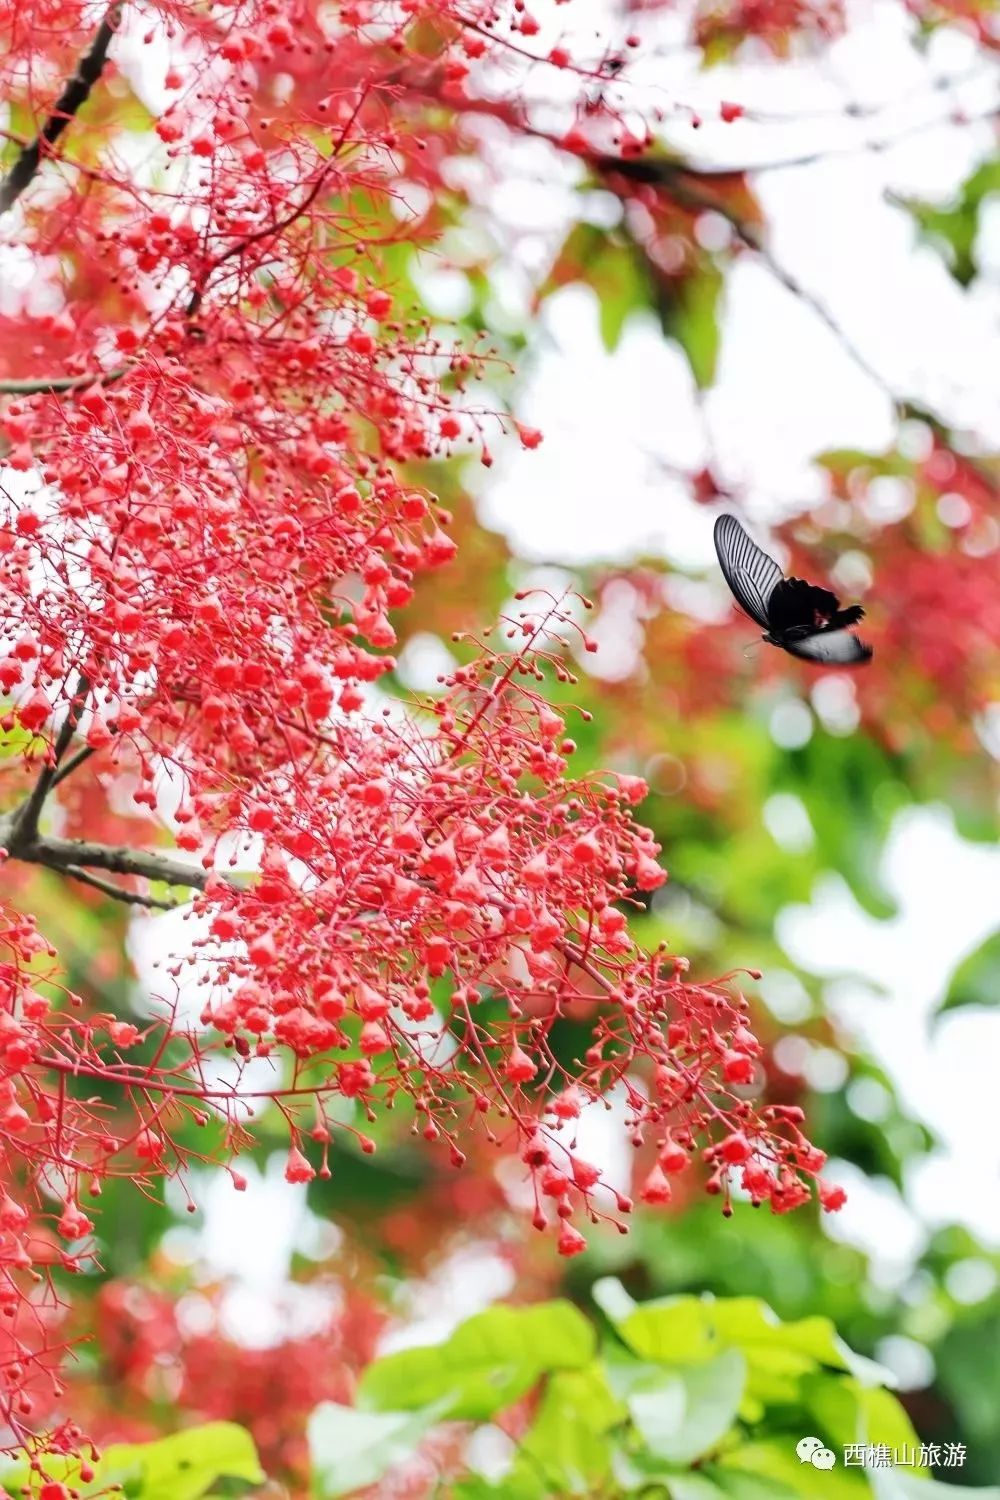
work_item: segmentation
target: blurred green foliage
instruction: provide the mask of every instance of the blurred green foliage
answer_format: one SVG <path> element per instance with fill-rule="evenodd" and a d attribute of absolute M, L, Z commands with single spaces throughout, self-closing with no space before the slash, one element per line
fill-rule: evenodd
<path fill-rule="evenodd" d="M 35 1494 L 46 1480 L 61 1482 L 77 1497 L 97 1497 L 119 1492 L 131 1500 L 204 1500 L 213 1497 L 251 1495 L 265 1482 L 251 1434 L 232 1423 L 218 1422 L 191 1428 L 154 1442 L 110 1445 L 95 1462 L 88 1465 L 89 1477 L 84 1477 L 81 1460 L 46 1456 L 34 1470 L 24 1461 L 9 1466 L 0 1476 L 6 1494 L 13 1497 Z"/>
<path fill-rule="evenodd" d="M 646 1496 L 648 1500 L 848 1500 L 964 1493 L 928 1480 L 933 1461 L 901 1404 L 886 1387 L 887 1371 L 850 1350 L 829 1318 L 815 1315 L 783 1323 L 761 1299 L 673 1296 L 638 1304 L 613 1277 L 593 1286 L 593 1298 L 604 1317 L 598 1328 L 568 1303 L 555 1301 L 524 1308 L 495 1307 L 467 1320 L 442 1344 L 417 1347 L 376 1360 L 362 1376 L 355 1409 L 325 1402 L 309 1423 L 316 1497 L 329 1500 L 375 1482 L 413 1454 L 426 1435 L 442 1423 L 475 1423 L 500 1441 L 502 1474 L 480 1470 L 474 1445 L 455 1450 L 456 1479 L 440 1481 L 439 1492 L 463 1500 L 544 1500 L 551 1496 Z M 861 1460 L 867 1446 L 883 1445 L 903 1462 L 887 1475 Z M 1000 1500 L 1000 1487 L 976 1491 L 985 1500 Z M 828 1460 L 816 1465 L 810 1455 L 822 1446 Z"/>

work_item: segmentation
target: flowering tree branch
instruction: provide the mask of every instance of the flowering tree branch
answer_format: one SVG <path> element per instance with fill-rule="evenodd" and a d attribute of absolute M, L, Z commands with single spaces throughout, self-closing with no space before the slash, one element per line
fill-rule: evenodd
<path fill-rule="evenodd" d="M 97 869 L 125 876 L 139 877 L 172 885 L 204 890 L 210 875 L 202 868 L 150 851 L 108 845 L 88 840 L 60 838 L 36 834 L 29 838 L 19 835 L 16 813 L 0 820 L 0 848 L 6 849 L 7 857 L 80 878 L 80 870 Z M 100 887 L 121 900 L 133 900 L 130 893 L 119 893 L 108 885 Z"/>
<path fill-rule="evenodd" d="M 89 680 L 82 673 L 79 678 L 64 721 L 49 755 L 30 794 L 14 814 L 13 843 L 26 846 L 34 842 L 37 832 L 39 816 L 45 801 L 54 784 L 60 763 L 74 736 L 90 689 Z"/>
<path fill-rule="evenodd" d="M 142 1021 L 74 992 L 33 915 L 6 901 L 0 910 L 0 1146 L 13 1164 L 14 1191 L 1 1207 L 0 1313 L 30 1306 L 38 1229 L 72 1247 L 93 1229 L 78 1201 L 106 1176 L 132 1177 L 150 1188 L 196 1161 L 225 1164 L 249 1143 L 237 1088 L 247 1066 L 270 1058 L 281 1091 L 269 1092 L 288 1129 L 287 1181 L 331 1175 L 327 1155 L 348 1099 L 367 1120 L 396 1108 L 460 1167 L 473 1133 L 512 1152 L 531 1184 L 534 1223 L 567 1256 L 585 1248 L 579 1225 L 628 1214 L 631 1201 L 577 1155 L 574 1121 L 614 1085 L 626 1091 L 630 1140 L 658 1153 L 639 1194 L 650 1204 L 670 1201 L 669 1179 L 700 1153 L 708 1191 L 730 1212 L 734 1192 L 782 1213 L 807 1200 L 824 1161 L 800 1132 L 801 1113 L 746 1093 L 761 1072 L 746 1000 L 731 988 L 688 983 L 684 958 L 643 949 L 629 933 L 627 911 L 666 880 L 653 834 L 633 814 L 647 787 L 637 776 L 573 774 L 565 716 L 544 695 L 545 682 L 573 685 L 569 642 L 595 649 L 577 624 L 586 602 L 547 595 L 494 623 L 433 697 L 383 715 L 369 690 L 395 668 L 396 615 L 413 600 L 417 578 L 452 561 L 451 515 L 413 477 L 414 465 L 447 458 L 485 419 L 473 393 L 497 356 L 419 317 L 385 266 L 387 249 L 433 244 L 440 222 L 399 215 L 401 181 L 439 191 L 441 152 L 425 150 L 429 129 L 458 151 L 460 128 L 418 99 L 401 129 L 399 60 L 458 79 L 493 48 L 517 69 L 538 23 L 517 4 L 416 0 L 388 38 L 278 0 L 249 0 L 233 26 L 170 0 L 173 101 L 153 126 L 174 172 L 169 193 L 137 180 L 113 149 L 82 192 L 74 179 L 54 184 L 55 212 L 86 277 L 51 267 L 59 336 L 76 340 L 67 371 L 93 364 L 93 348 L 120 350 L 126 370 L 100 377 L 6 382 L 0 424 L 12 468 L 29 479 L 0 497 L 0 732 L 12 735 L 35 785 L 0 821 L 5 857 L 46 868 L 131 905 L 164 908 L 168 901 L 119 887 L 115 877 L 188 889 L 196 915 Z M 2 207 L 15 202 L 101 74 L 122 9 L 117 3 L 0 191 Z M 124 805 L 157 812 L 164 764 L 177 772 L 176 857 L 107 829 Z M 67 800 L 77 837 L 56 837 L 41 820 L 48 796 L 91 754 L 113 746 L 101 784 Z M 49 268 L 53 207 L 46 198 L 23 223 L 28 252 Z M 200 1152 L 185 1128 L 221 1098 L 225 1130 Z M 571 1060 L 560 1056 L 561 1020 L 581 1020 L 589 1040 Z M 253 848 L 260 868 L 245 884 L 217 867 Z M 31 1409 L 0 1389 L 0 1417 L 21 1421 Z M 99 1102 L 66 1086 L 70 1074 L 105 1084 Z"/>
<path fill-rule="evenodd" d="M 107 10 L 90 48 L 81 58 L 76 71 L 66 84 L 52 111 L 35 140 L 25 147 L 0 187 L 0 214 L 10 209 L 38 172 L 44 153 L 54 145 L 84 103 L 103 72 L 111 42 L 120 24 L 123 7 L 121 0 L 117 0 Z"/>
<path fill-rule="evenodd" d="M 125 366 L 106 371 L 89 372 L 76 376 L 0 380 L 0 395 L 23 396 L 64 393 L 82 389 L 101 384 L 109 384 L 118 379 L 125 373 Z"/>

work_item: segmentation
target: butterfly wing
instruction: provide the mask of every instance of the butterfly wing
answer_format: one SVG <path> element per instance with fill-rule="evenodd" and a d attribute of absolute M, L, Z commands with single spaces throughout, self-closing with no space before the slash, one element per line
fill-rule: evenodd
<path fill-rule="evenodd" d="M 873 654 L 872 648 L 847 630 L 833 630 L 797 639 L 782 640 L 781 646 L 792 655 L 811 662 L 833 665 L 853 665 L 869 660 Z"/>
<path fill-rule="evenodd" d="M 798 628 L 801 634 L 814 633 L 818 627 L 836 614 L 839 600 L 830 591 L 796 578 L 780 579 L 768 600 L 768 624 L 772 633 L 778 636 Z"/>
<path fill-rule="evenodd" d="M 782 580 L 781 570 L 775 562 L 755 544 L 733 515 L 725 514 L 717 519 L 714 530 L 715 547 L 724 576 L 736 600 L 749 617 L 764 629 L 768 629 L 768 603 L 775 588 Z"/>

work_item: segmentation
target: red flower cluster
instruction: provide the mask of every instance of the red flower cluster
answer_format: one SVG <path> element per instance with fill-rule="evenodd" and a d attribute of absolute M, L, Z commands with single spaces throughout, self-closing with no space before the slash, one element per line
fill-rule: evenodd
<path fill-rule="evenodd" d="M 375 1355 L 377 1339 L 385 1320 L 372 1301 L 354 1291 L 346 1302 L 341 1288 L 330 1289 L 331 1312 L 315 1331 L 257 1348 L 234 1342 L 227 1325 L 225 1300 L 212 1289 L 194 1293 L 187 1302 L 135 1283 L 112 1281 L 103 1286 L 95 1299 L 94 1316 L 101 1358 L 101 1380 L 73 1384 L 73 1397 L 88 1413 L 88 1422 L 103 1444 L 152 1438 L 159 1434 L 142 1423 L 151 1403 L 179 1407 L 199 1421 L 227 1420 L 252 1427 L 265 1472 L 274 1477 L 289 1476 L 304 1490 L 308 1484 L 308 1453 L 305 1432 L 306 1417 L 322 1400 L 349 1402 L 357 1375 Z M 191 1304 L 197 1308 L 197 1327 L 192 1327 Z M 318 1300 L 325 1288 L 312 1288 Z"/>
<path fill-rule="evenodd" d="M 119 898 L 156 906 L 172 886 L 194 890 L 191 948 L 174 961 L 155 1021 L 108 1015 L 62 987 L 53 953 L 31 919 L 7 909 L 0 932 L 0 1139 L 8 1188 L 0 1209 L 0 1310 L 18 1331 L 0 1371 L 3 1416 L 23 1435 L 36 1404 L 25 1370 L 47 1345 L 48 1268 L 80 1266 L 104 1180 L 127 1175 L 148 1186 L 198 1160 L 231 1163 L 248 1138 L 248 1103 L 270 1098 L 289 1123 L 289 1181 L 327 1173 L 327 1144 L 338 1129 L 374 1150 L 359 1126 L 385 1108 L 409 1109 L 417 1131 L 462 1163 L 464 1138 L 477 1125 L 520 1155 L 534 1190 L 536 1226 L 552 1225 L 562 1254 L 584 1248 L 580 1224 L 630 1210 L 576 1151 L 573 1122 L 615 1083 L 625 1087 L 632 1140 L 655 1139 L 661 1156 L 645 1197 L 663 1202 L 666 1178 L 701 1148 L 711 1192 L 795 1207 L 821 1164 L 789 1111 L 750 1102 L 757 1050 L 741 997 L 684 982 L 684 960 L 637 950 L 626 929 L 629 899 L 663 882 L 658 847 L 632 814 L 646 788 L 635 777 L 572 777 L 573 740 L 541 691 L 548 673 L 561 678 L 576 605 L 552 600 L 501 622 L 512 647 L 485 643 L 428 704 L 390 705 L 376 685 L 394 669 L 392 613 L 408 604 L 415 576 L 452 559 L 447 514 L 406 476 L 406 462 L 443 453 L 480 422 L 465 393 L 487 357 L 408 319 L 388 270 L 400 248 L 433 237 L 439 226 L 419 189 L 440 187 L 451 135 L 406 92 L 414 77 L 461 82 L 480 58 L 519 59 L 537 27 L 523 7 L 405 3 L 388 26 L 382 4 L 305 5 L 257 0 L 231 13 L 162 6 L 158 18 L 171 53 L 155 171 L 126 171 L 97 94 L 88 137 L 63 99 L 60 117 L 84 144 L 61 173 L 21 171 L 18 233 L 38 274 L 19 314 L 27 365 L 0 418 L 9 447 L 0 495 L 0 729 L 32 773 L 31 792 L 0 824 L 9 860 L 44 866 Z M 95 38 L 85 36 L 90 6 L 21 5 L 7 69 L 12 88 L 88 46 L 77 77 L 97 85 L 126 7 L 111 6 Z M 44 804 L 85 760 L 113 806 L 138 811 L 181 853 L 66 839 L 47 831 Z M 592 1018 L 590 1043 L 577 1065 L 558 1061 L 550 1035 L 567 1008 Z M 192 1018 L 187 981 L 205 993 Z"/>
<path fill-rule="evenodd" d="M 714 50 L 734 49 L 747 39 L 757 39 L 779 56 L 786 55 L 800 37 L 828 41 L 843 32 L 845 17 L 843 0 L 704 0 L 698 7 L 694 38 L 701 47 Z"/>

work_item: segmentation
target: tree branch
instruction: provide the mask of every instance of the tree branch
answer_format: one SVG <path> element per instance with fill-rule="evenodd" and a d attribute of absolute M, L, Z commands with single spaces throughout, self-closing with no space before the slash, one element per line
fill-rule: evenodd
<path fill-rule="evenodd" d="M 53 789 L 76 770 L 82 764 L 96 753 L 91 746 L 84 744 L 68 760 L 61 764 L 51 779 L 51 785 Z"/>
<path fill-rule="evenodd" d="M 68 377 L 41 377 L 18 380 L 0 380 L 0 395 L 19 395 L 52 394 L 80 389 L 93 385 L 105 385 L 121 378 L 126 373 L 127 365 L 108 371 L 88 372 L 78 376 Z"/>
<path fill-rule="evenodd" d="M 712 188 L 712 179 L 798 164 L 792 161 L 737 167 L 693 163 L 678 157 L 620 157 L 578 149 L 572 154 L 604 180 L 613 175 L 658 187 L 684 207 L 715 212 L 727 221 L 736 236 L 782 286 L 811 310 L 830 331 L 853 362 L 891 401 L 897 417 L 901 416 L 903 404 L 881 373 L 871 364 L 820 299 L 807 289 L 778 261 L 756 228 L 742 219 Z M 512 130 L 557 146 L 561 143 L 548 132 L 530 125 L 523 110 L 506 99 L 486 100 L 451 97 L 438 69 L 418 73 L 402 71 L 395 81 L 412 94 L 450 105 L 466 115 L 482 115 L 498 120 Z M 699 179 L 706 185 L 699 190 Z"/>
<path fill-rule="evenodd" d="M 204 271 L 186 306 L 185 317 L 192 320 L 196 317 L 203 301 L 209 280 L 215 270 L 235 256 L 242 254 L 252 244 L 281 233 L 306 214 L 319 195 L 337 164 L 337 157 L 346 140 L 347 132 L 351 129 L 370 93 L 371 85 L 366 85 L 361 91 L 354 108 L 341 130 L 329 158 L 322 165 L 313 184 L 299 205 L 290 210 L 286 216 L 274 223 L 247 234 L 215 258 Z"/>
<path fill-rule="evenodd" d="M 172 885 L 204 890 L 211 873 L 199 866 L 186 864 L 155 852 L 102 844 L 95 841 L 57 838 L 43 835 L 28 840 L 19 835 L 16 813 L 0 820 L 0 847 L 6 848 L 8 857 L 43 866 L 58 873 L 77 875 L 78 870 L 97 869 L 120 875 L 135 876 Z"/>
<path fill-rule="evenodd" d="M 90 681 L 82 673 L 79 678 L 64 722 L 57 737 L 49 763 L 43 766 L 35 785 L 23 804 L 17 808 L 12 816 L 13 842 L 19 845 L 28 845 L 35 841 L 40 813 L 50 790 L 54 785 L 60 761 L 71 743 L 80 719 L 90 688 Z"/>
<path fill-rule="evenodd" d="M 719 194 L 699 189 L 696 179 L 701 175 L 682 164 L 654 158 L 630 158 L 596 156 L 584 159 L 603 177 L 616 176 L 659 187 L 678 204 L 689 209 L 714 212 L 726 221 L 739 241 L 754 254 L 776 280 L 814 314 L 824 324 L 859 370 L 871 380 L 890 401 L 897 416 L 901 415 L 902 403 L 887 381 L 858 348 L 834 316 L 819 298 L 805 287 L 777 260 L 756 227 L 746 222 Z"/>
<path fill-rule="evenodd" d="M 52 111 L 35 140 L 25 147 L 0 187 L 0 214 L 10 209 L 38 172 L 44 153 L 52 147 L 85 102 L 103 72 L 111 42 L 120 24 L 123 9 L 122 0 L 116 0 L 108 8 L 89 51 L 80 58 L 76 71 L 67 82 Z"/>
<path fill-rule="evenodd" d="M 51 757 L 25 801 L 0 820 L 0 850 L 5 850 L 8 858 L 39 865 L 92 886 L 115 899 L 129 904 L 171 910 L 175 903 L 130 892 L 87 872 L 94 869 L 201 890 L 205 888 L 210 874 L 202 867 L 186 864 L 155 852 L 103 844 L 95 841 L 59 838 L 38 833 L 39 815 L 50 791 L 95 752 L 85 743 L 63 765 L 59 765 L 73 740 L 90 688 L 88 677 L 80 675 L 66 717 L 52 749 Z M 221 877 L 236 886 L 227 876 Z"/>
<path fill-rule="evenodd" d="M 131 905 L 170 911 L 175 909 L 179 903 L 127 891 L 111 882 L 95 876 L 76 866 L 66 865 L 64 872 L 72 878 L 91 887 L 116 900 Z"/>

